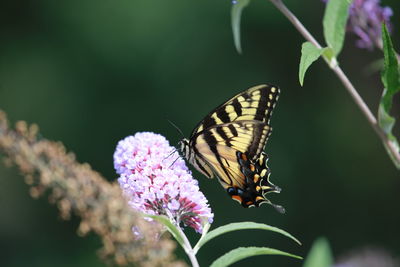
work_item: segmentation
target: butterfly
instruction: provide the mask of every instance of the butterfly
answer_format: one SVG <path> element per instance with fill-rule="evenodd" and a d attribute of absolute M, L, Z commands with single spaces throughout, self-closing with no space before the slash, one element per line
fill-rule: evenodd
<path fill-rule="evenodd" d="M 236 95 L 209 113 L 195 128 L 192 132 L 189 139 L 183 138 L 179 143 L 180 151 L 190 163 L 200 172 L 209 178 L 217 176 L 219 181 L 232 199 L 237 201 L 244 207 L 258 207 L 263 203 L 270 204 L 283 214 L 284 208 L 269 201 L 265 195 L 270 192 L 280 193 L 280 188 L 269 182 L 270 170 L 267 165 L 268 156 L 263 151 L 267 140 L 271 133 L 270 118 L 279 96 L 280 91 L 278 87 L 269 85 L 259 85 L 248 89 Z"/>

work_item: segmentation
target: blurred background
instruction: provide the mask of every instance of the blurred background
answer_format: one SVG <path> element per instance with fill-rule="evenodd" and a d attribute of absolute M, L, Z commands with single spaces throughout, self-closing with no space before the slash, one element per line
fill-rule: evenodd
<path fill-rule="evenodd" d="M 112 158 L 118 140 L 139 131 L 153 131 L 166 136 L 174 146 L 181 137 L 165 118 L 172 120 L 188 135 L 197 123 L 211 110 L 235 94 L 251 86 L 266 83 L 280 85 L 282 93 L 272 119 L 273 133 L 265 149 L 270 156 L 271 181 L 283 188 L 281 194 L 269 195 L 272 201 L 285 207 L 287 212 L 283 216 L 269 206 L 245 210 L 230 199 L 216 180 L 208 180 L 198 172 L 194 173 L 215 214 L 214 228 L 231 222 L 250 221 L 265 223 L 285 229 L 303 242 L 301 248 L 282 236 L 262 231 L 244 231 L 227 234 L 206 245 L 199 254 L 200 265 L 207 266 L 216 258 L 238 246 L 268 246 L 305 256 L 315 238 L 325 235 L 330 241 L 335 258 L 359 248 L 377 247 L 396 257 L 400 257 L 400 248 L 398 244 L 400 217 L 398 212 L 400 175 L 388 157 L 380 141 L 335 75 L 320 60 L 310 68 L 303 89 L 298 82 L 298 66 L 303 39 L 269 1 L 254 1 L 244 11 L 242 19 L 242 40 L 243 54 L 239 55 L 234 48 L 230 22 L 231 1 L 141 0 L 121 0 L 117 1 L 87 0 L 54 1 L 50 0 L 1 0 L 0 5 L 0 109 L 6 111 L 11 121 L 23 120 L 38 124 L 45 138 L 62 141 L 68 149 L 76 154 L 79 161 L 88 163 L 111 181 L 116 179 Z M 0 166 L 0 266 L 106 266 L 95 254 L 101 244 L 97 236 L 77 237 L 76 231 L 79 220 L 61 221 L 56 208 L 48 203 L 46 197 L 36 200 L 31 199 L 26 185 L 16 169 Z M 371 109 L 376 112 L 382 90 L 379 72 L 371 72 L 370 65 L 382 57 L 382 52 L 362 50 L 355 47 L 355 37 L 347 36 L 345 47 L 339 59 L 341 65 Z M 324 4 L 317 0 L 286 1 L 289 7 L 321 42 Z M 302 266 L 300 261 L 284 257 L 258 256 L 239 262 L 261 266 Z M 400 51 L 400 6 L 397 0 L 387 0 L 382 2 L 394 9 L 394 46 Z M 188 229 L 188 234 L 193 243 L 200 236 Z M 398 96 L 392 113 L 399 117 Z M 182 250 L 177 248 L 178 257 L 186 259 Z"/>

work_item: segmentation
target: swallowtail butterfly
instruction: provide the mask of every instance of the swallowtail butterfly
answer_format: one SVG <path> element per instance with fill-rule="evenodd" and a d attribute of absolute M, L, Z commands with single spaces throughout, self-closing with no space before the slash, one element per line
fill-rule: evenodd
<path fill-rule="evenodd" d="M 263 203 L 269 203 L 283 214 L 284 208 L 278 205 L 273 204 L 266 198 L 266 194 L 270 192 L 280 193 L 280 188 L 269 182 L 270 170 L 267 165 L 268 156 L 263 152 L 267 139 L 271 133 L 270 118 L 277 101 L 280 91 L 278 87 L 269 85 L 259 85 L 248 89 L 236 95 L 209 113 L 195 128 L 192 132 L 189 139 L 184 138 L 179 143 L 180 149 L 186 158 L 196 169 L 209 178 L 216 176 L 231 198 L 239 202 L 244 207 L 258 207 Z"/>

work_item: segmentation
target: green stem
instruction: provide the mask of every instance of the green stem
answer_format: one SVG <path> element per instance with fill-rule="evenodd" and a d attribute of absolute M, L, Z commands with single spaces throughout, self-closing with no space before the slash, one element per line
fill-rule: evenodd
<path fill-rule="evenodd" d="M 180 227 L 178 226 L 177 228 L 181 235 L 183 239 L 184 243 L 184 247 L 183 247 L 185 252 L 188 256 L 191 262 L 192 266 L 193 267 L 199 267 L 199 264 L 197 259 L 195 255 L 195 253 L 189 241 L 184 233 Z"/>
<path fill-rule="evenodd" d="M 325 61 L 338 77 L 351 96 L 366 118 L 381 140 L 386 148 L 389 149 L 389 152 L 393 157 L 396 163 L 400 165 L 400 153 L 389 139 L 388 137 L 379 126 L 377 120 L 359 94 L 353 85 L 348 78 L 337 64 L 333 64 L 324 56 Z M 310 42 L 318 48 L 321 49 L 321 46 L 304 26 L 297 18 L 284 4 L 281 0 L 268 0 L 271 2 L 280 10 L 293 25 L 303 36 L 306 40 Z"/>
<path fill-rule="evenodd" d="M 209 229 L 211 225 L 208 223 L 207 222 L 203 228 L 202 236 L 201 237 L 198 241 L 193 250 L 196 255 L 197 253 L 200 248 L 201 241 L 203 240 L 208 232 Z"/>

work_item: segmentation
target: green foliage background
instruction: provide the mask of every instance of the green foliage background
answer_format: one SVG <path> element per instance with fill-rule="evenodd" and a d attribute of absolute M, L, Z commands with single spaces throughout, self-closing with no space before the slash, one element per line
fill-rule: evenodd
<path fill-rule="evenodd" d="M 321 235 L 328 237 L 336 257 L 356 248 L 373 245 L 381 247 L 393 254 L 400 255 L 398 243 L 400 216 L 398 212 L 400 177 L 374 132 L 337 79 L 322 61 L 311 66 L 302 89 L 298 83 L 298 68 L 302 38 L 282 15 L 267 1 L 253 1 L 244 11 L 242 19 L 242 56 L 234 48 L 230 22 L 231 1 L 143 0 L 97 1 L 3 0 L 0 4 L 0 108 L 5 110 L 13 122 L 20 119 L 38 123 L 44 137 L 61 141 L 76 154 L 79 161 L 89 163 L 110 180 L 116 179 L 112 161 L 113 152 L 118 140 L 138 131 L 152 131 L 163 134 L 175 145 L 180 137 L 165 119 L 173 120 L 188 135 L 197 122 L 213 108 L 241 90 L 262 83 L 271 83 L 281 86 L 282 93 L 272 120 L 273 132 L 266 149 L 271 158 L 269 164 L 272 170 L 271 180 L 284 190 L 278 195 L 270 195 L 273 201 L 286 207 L 287 213 L 283 216 L 267 205 L 257 209 L 244 209 L 229 199 L 218 183 L 194 172 L 215 213 L 214 227 L 237 221 L 252 221 L 270 224 L 285 229 L 303 242 L 302 248 L 281 236 L 254 230 L 231 233 L 214 240 L 205 246 L 199 254 L 200 263 L 205 267 L 224 253 L 238 246 L 268 246 L 305 256 L 315 238 Z M 56 208 L 48 204 L 45 197 L 34 201 L 29 197 L 28 188 L 17 171 L 0 165 L 0 245 L 2 266 L 104 266 L 95 253 L 101 242 L 94 236 L 80 238 L 75 234 L 78 218 L 68 222 L 59 220 Z M 384 56 L 381 51 L 368 52 L 354 47 L 354 39 L 348 36 L 340 60 L 342 66 L 371 108 L 376 112 L 382 91 L 379 73 L 369 73 L 369 64 Z M 289 7 L 321 41 L 324 3 L 315 0 L 286 1 Z M 266 266 L 301 266 L 301 261 L 284 257 L 264 257 L 246 258 L 245 263 Z M 396 0 L 388 0 L 383 3 L 394 8 L 395 34 L 400 28 L 399 18 L 400 8 Z M 395 97 L 393 114 L 399 116 L 399 99 Z M 394 34 L 394 47 L 400 50 L 400 35 Z M 188 230 L 191 240 L 199 236 Z M 184 253 L 178 248 L 178 254 L 184 258 Z M 398 136 L 399 128 L 395 127 L 394 134 Z"/>

